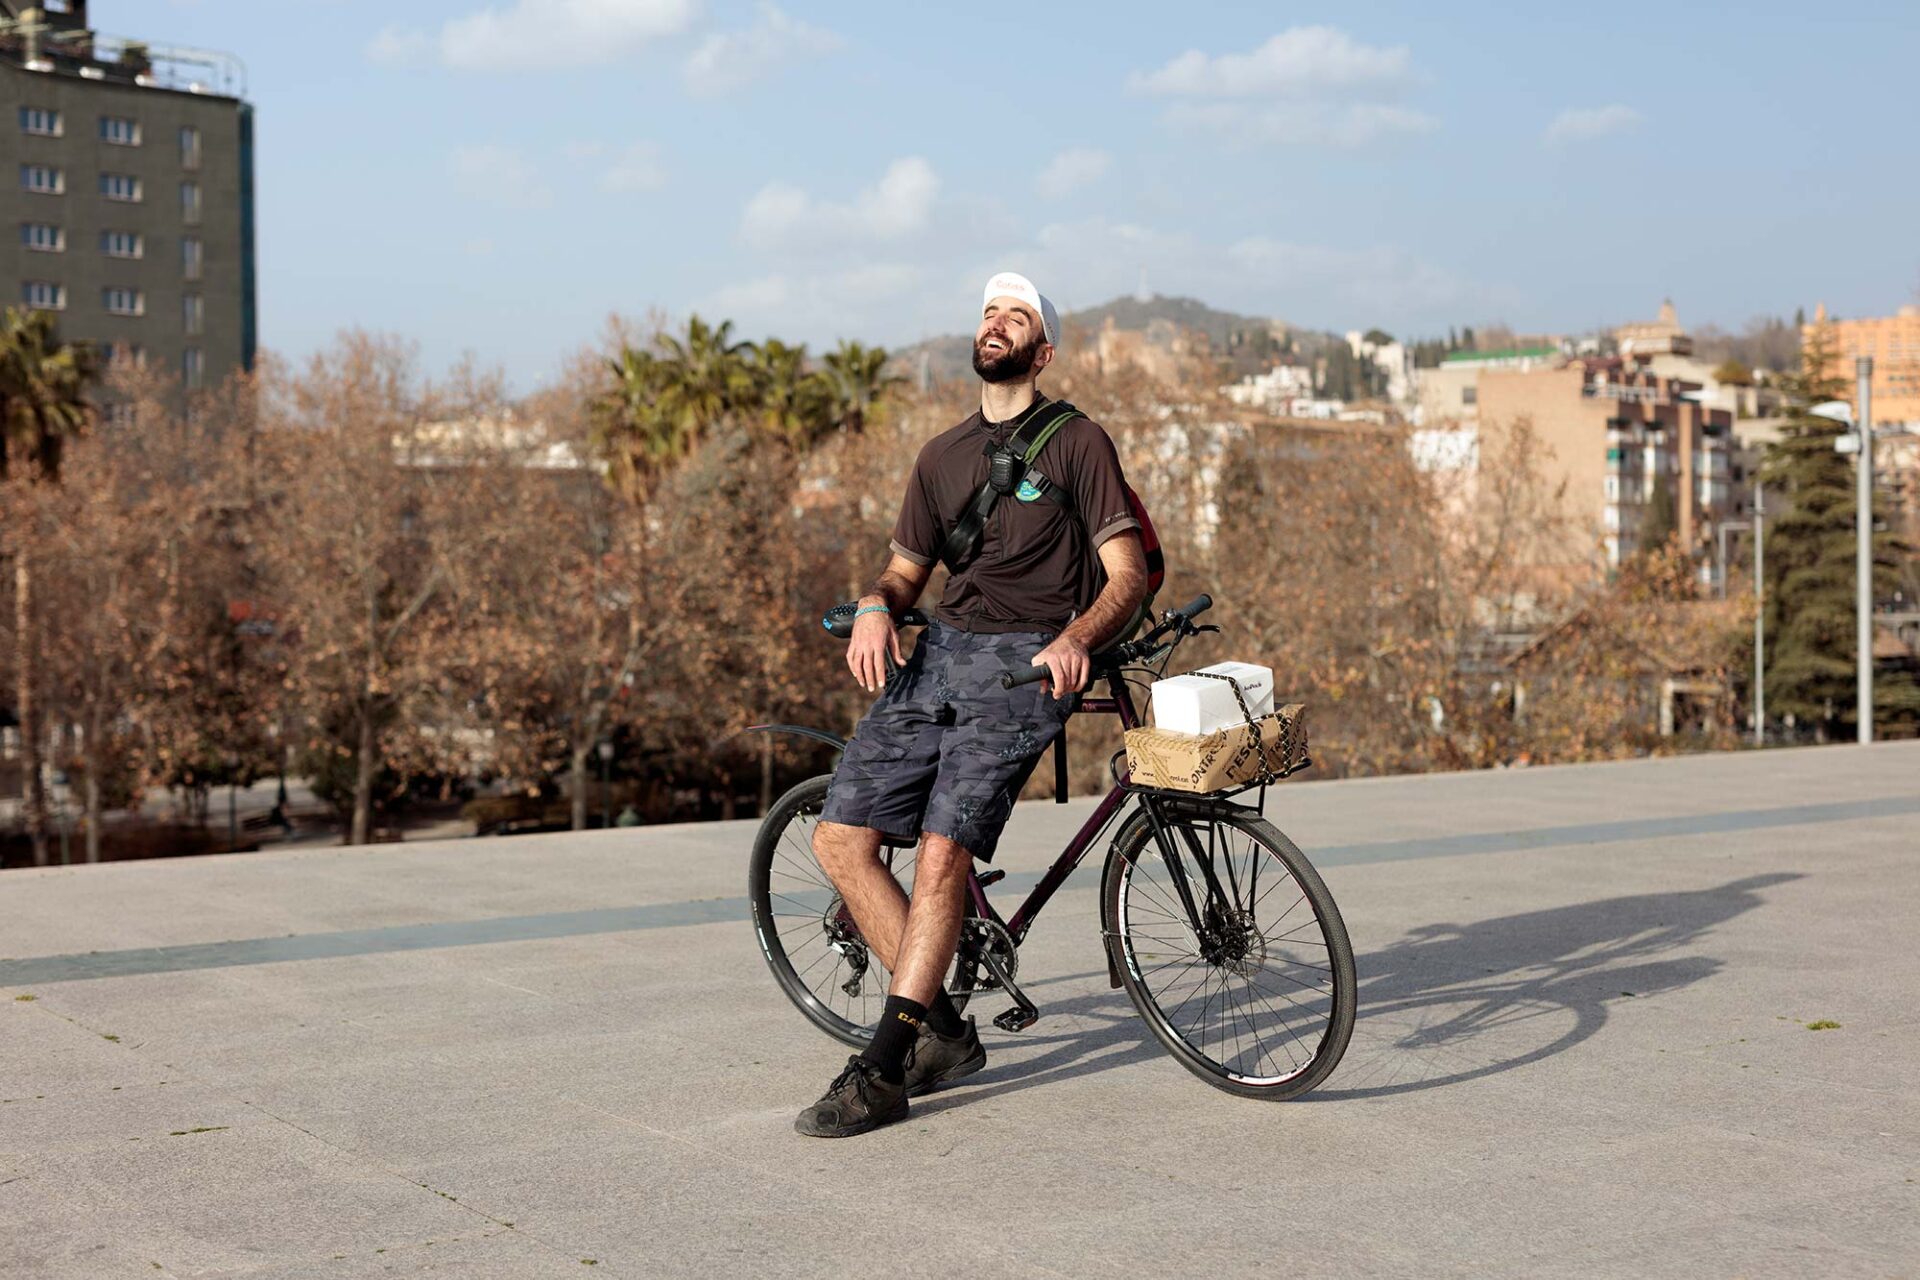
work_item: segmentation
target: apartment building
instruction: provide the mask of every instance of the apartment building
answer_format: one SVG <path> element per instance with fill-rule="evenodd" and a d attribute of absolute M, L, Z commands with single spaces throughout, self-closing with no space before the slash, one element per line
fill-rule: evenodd
<path fill-rule="evenodd" d="M 1664 378 L 1617 358 L 1589 357 L 1554 370 L 1488 370 L 1477 380 L 1481 456 L 1503 446 L 1518 423 L 1530 421 L 1538 451 L 1537 460 L 1550 491 L 1564 485 L 1561 513 L 1571 529 L 1563 552 L 1569 565 L 1588 561 L 1597 547 L 1607 566 L 1616 568 L 1640 550 L 1662 486 L 1672 498 L 1674 523 L 1683 544 L 1705 551 L 1717 520 L 1734 518 L 1744 505 L 1732 468 L 1732 413 L 1699 403 L 1696 384 Z"/>
<path fill-rule="evenodd" d="M 253 120 L 239 61 L 227 54 L 173 47 L 93 30 L 86 0 L 50 0 L 42 7 L 0 0 L 0 133 L 14 162 L 0 170 L 0 219 L 14 231 L 0 236 L 7 303 L 53 311 L 64 338 L 97 344 L 110 360 L 166 369 L 189 388 L 212 384 L 232 370 L 252 368 L 257 340 L 254 253 Z"/>
<path fill-rule="evenodd" d="M 1834 349 L 1834 362 L 1828 370 L 1846 382 L 1846 400 L 1854 399 L 1856 357 L 1873 357 L 1871 413 L 1875 424 L 1905 424 L 1920 426 L 1920 306 L 1902 306 L 1894 316 L 1848 320 L 1830 319 L 1823 303 L 1817 307 L 1813 321 L 1803 329 L 1803 341 L 1824 327 Z"/>
<path fill-rule="evenodd" d="M 1478 391 L 1481 375 L 1490 371 L 1527 371 L 1558 366 L 1564 358 L 1559 347 L 1542 345 L 1487 351 L 1459 351 L 1448 354 L 1437 367 L 1414 370 L 1415 422 L 1431 429 L 1470 425 L 1479 418 Z"/>

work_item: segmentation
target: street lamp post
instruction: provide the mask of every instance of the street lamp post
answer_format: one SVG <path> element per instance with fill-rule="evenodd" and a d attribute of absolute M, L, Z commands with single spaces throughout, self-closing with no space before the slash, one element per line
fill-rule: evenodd
<path fill-rule="evenodd" d="M 1765 746 L 1764 633 L 1763 523 L 1764 507 L 1764 488 L 1756 482 L 1753 522 L 1755 616 L 1754 721 L 1754 743 L 1757 748 Z"/>
<path fill-rule="evenodd" d="M 601 741 L 597 746 L 596 751 L 602 767 L 603 830 L 610 830 L 612 825 L 610 807 L 610 766 L 615 750 L 613 742 L 609 739 Z"/>

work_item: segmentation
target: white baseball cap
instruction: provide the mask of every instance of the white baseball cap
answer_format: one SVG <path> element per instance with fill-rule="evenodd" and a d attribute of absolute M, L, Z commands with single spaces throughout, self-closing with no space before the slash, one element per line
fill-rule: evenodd
<path fill-rule="evenodd" d="M 1040 293 L 1026 276 L 1012 272 L 1001 272 L 993 276 L 986 284 L 983 297 L 983 308 L 997 297 L 1010 297 L 1025 303 L 1040 315 L 1042 323 L 1044 340 L 1050 344 L 1058 345 L 1060 329 L 1058 315 L 1052 302 Z"/>

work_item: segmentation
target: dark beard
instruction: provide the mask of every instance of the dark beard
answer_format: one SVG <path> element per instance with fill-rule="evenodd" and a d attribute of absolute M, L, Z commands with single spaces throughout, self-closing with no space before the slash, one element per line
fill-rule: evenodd
<path fill-rule="evenodd" d="M 990 357 L 984 354 L 981 343 L 977 342 L 974 349 L 972 363 L 973 370 L 984 382 L 996 384 L 1019 380 L 1027 376 L 1034 366 L 1041 339 L 1037 336 L 1025 345 L 1011 349 L 996 357 Z"/>

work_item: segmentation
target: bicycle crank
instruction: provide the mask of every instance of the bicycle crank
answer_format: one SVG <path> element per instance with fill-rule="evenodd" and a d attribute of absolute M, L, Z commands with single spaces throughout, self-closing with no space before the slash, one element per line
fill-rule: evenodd
<path fill-rule="evenodd" d="M 1009 970 L 991 950 L 983 952 L 980 958 L 999 983 L 1016 1002 L 1014 1007 L 993 1018 L 994 1026 L 1009 1032 L 1021 1031 L 1034 1024 L 1040 1017 L 1038 1009 L 1015 983 Z"/>

